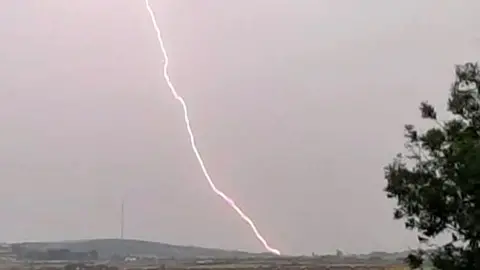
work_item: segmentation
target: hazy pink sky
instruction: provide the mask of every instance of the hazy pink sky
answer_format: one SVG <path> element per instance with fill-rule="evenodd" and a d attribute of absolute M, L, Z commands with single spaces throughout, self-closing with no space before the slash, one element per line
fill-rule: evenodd
<path fill-rule="evenodd" d="M 418 123 L 417 107 L 420 101 L 427 99 L 443 108 L 452 78 L 454 64 L 478 60 L 480 49 L 479 1 L 380 1 L 288 0 L 234 1 L 212 0 L 197 1 L 151 0 L 164 36 L 171 63 L 170 69 L 172 80 L 188 103 L 200 150 L 215 182 L 256 220 L 259 228 L 272 245 L 288 253 L 331 252 L 338 248 L 348 252 L 403 249 L 416 244 L 416 236 L 403 230 L 403 224 L 392 220 L 392 204 L 383 193 L 383 168 L 403 146 L 403 123 Z M 120 0 L 44 1 L 11 1 L 0 2 L 0 176 L 2 187 L 0 191 L 0 241 L 76 239 L 119 236 L 120 199 L 126 194 L 126 237 L 202 246 L 263 251 L 247 225 L 210 190 L 190 149 L 181 108 L 171 95 L 161 75 L 161 54 L 143 1 Z"/>

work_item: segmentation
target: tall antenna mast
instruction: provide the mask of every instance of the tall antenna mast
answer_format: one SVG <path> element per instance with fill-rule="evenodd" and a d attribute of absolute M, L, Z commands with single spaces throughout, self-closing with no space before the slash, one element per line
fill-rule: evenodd
<path fill-rule="evenodd" d="M 120 228 L 121 230 L 120 235 L 121 239 L 124 239 L 124 201 L 125 203 L 124 199 L 122 199 L 121 206 L 121 228 Z"/>

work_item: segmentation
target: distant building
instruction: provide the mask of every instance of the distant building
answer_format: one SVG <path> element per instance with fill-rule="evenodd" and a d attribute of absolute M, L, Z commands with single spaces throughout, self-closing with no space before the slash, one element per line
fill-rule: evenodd
<path fill-rule="evenodd" d="M 10 244 L 6 244 L 2 243 L 4 244 L 0 244 L 0 260 L 5 261 L 13 261 L 17 259 L 17 255 L 13 252 L 12 247 Z"/>
<path fill-rule="evenodd" d="M 124 258 L 124 261 L 127 262 L 133 262 L 138 260 L 138 258 L 133 256 L 128 256 Z"/>
<path fill-rule="evenodd" d="M 140 254 L 138 255 L 129 255 L 125 257 L 124 256 L 124 261 L 129 262 L 137 261 L 150 262 L 156 262 L 159 260 L 158 256 L 154 255 L 144 254 Z"/>

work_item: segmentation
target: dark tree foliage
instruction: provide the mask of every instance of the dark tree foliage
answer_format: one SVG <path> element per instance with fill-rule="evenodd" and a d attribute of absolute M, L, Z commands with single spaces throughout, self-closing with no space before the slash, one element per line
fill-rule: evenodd
<path fill-rule="evenodd" d="M 393 162 L 385 167 L 386 189 L 387 197 L 396 200 L 397 206 L 394 211 L 394 218 L 403 220 L 407 229 L 418 232 L 418 240 L 431 248 L 414 252 L 406 259 L 412 268 L 417 268 L 427 259 L 438 269 L 480 269 L 480 108 L 479 101 L 480 71 L 477 64 L 469 63 L 455 67 L 456 78 L 451 88 L 447 109 L 453 116 L 447 121 L 438 120 L 435 108 L 426 102 L 420 103 L 421 118 L 433 121 L 434 127 L 422 132 L 417 130 L 413 125 L 405 125 L 406 153 L 397 155 Z M 432 241 L 441 234 L 450 235 L 450 241 L 445 245 L 432 248 Z"/>

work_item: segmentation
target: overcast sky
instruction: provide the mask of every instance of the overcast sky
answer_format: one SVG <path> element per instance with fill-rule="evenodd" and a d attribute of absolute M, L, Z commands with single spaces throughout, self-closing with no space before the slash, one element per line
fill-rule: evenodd
<path fill-rule="evenodd" d="M 188 104 L 199 147 L 215 182 L 253 218 L 270 244 L 286 253 L 331 252 L 338 248 L 348 252 L 367 252 L 373 250 L 398 250 L 416 246 L 416 236 L 405 231 L 402 222 L 392 220 L 393 203 L 385 198 L 383 168 L 403 146 L 403 123 L 418 123 L 418 103 L 426 99 L 443 109 L 453 75 L 454 64 L 480 60 L 479 1 L 283 0 L 205 0 L 201 1 L 151 0 L 171 61 L 170 72 L 173 82 Z M 143 0 L 24 1 L 7 0 L 0 3 L 0 241 L 49 240 L 119 237 L 120 200 L 126 198 L 126 237 L 200 246 L 263 251 L 247 225 L 210 190 L 190 148 L 180 104 L 173 99 L 161 75 L 162 56 Z"/>

